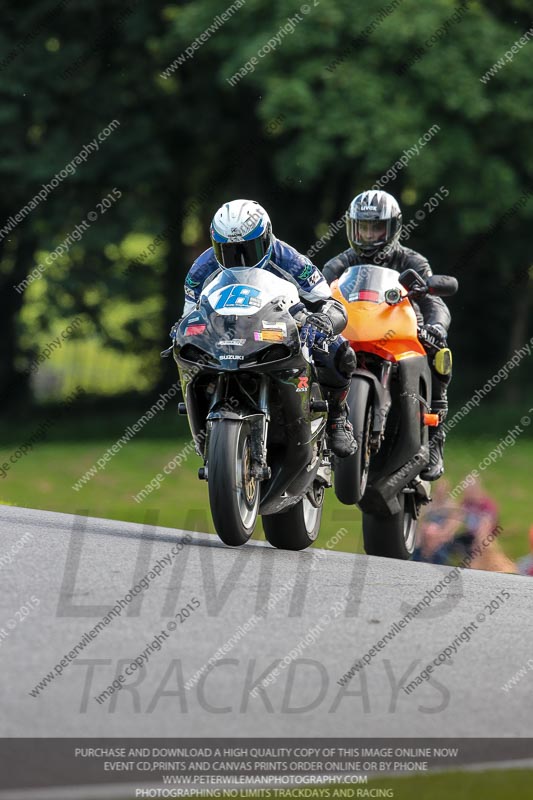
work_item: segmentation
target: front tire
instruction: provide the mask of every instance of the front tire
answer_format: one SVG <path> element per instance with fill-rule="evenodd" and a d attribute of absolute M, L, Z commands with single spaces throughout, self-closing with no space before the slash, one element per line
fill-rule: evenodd
<path fill-rule="evenodd" d="M 403 492 L 399 497 L 401 509 L 398 513 L 386 517 L 373 515 L 363 512 L 362 517 L 363 536 L 365 552 L 370 555 L 407 560 L 411 558 L 415 548 L 416 540 L 416 529 L 417 519 L 409 507 L 410 503 L 406 501 L 406 496 Z"/>
<path fill-rule="evenodd" d="M 372 426 L 372 407 L 370 386 L 367 380 L 356 378 L 352 380 L 347 400 L 349 411 L 349 419 L 353 427 L 353 433 L 358 445 L 357 453 L 342 459 L 335 458 L 334 483 L 335 493 L 340 502 L 347 505 L 355 505 L 361 500 L 366 489 L 370 464 L 370 441 Z"/>
<path fill-rule="evenodd" d="M 223 419 L 215 421 L 209 437 L 208 462 L 208 486 L 211 511 L 216 531 L 222 541 L 229 546 L 239 546 L 245 544 L 253 534 L 257 519 L 260 495 L 260 486 L 258 481 L 251 476 L 251 433 L 249 423 L 245 420 L 239 421 Z"/>
<path fill-rule="evenodd" d="M 319 494 L 315 493 L 315 504 L 306 496 L 287 511 L 271 515 L 263 515 L 262 520 L 266 539 L 275 548 L 297 551 L 308 547 L 316 540 L 320 528 L 323 506 L 324 490 L 320 489 Z"/>

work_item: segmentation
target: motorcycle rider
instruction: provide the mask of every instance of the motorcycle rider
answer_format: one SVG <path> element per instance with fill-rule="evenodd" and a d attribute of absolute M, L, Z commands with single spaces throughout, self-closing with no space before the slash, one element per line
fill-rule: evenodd
<path fill-rule="evenodd" d="M 323 273 L 329 285 L 348 268 L 362 264 L 373 264 L 402 272 L 407 269 L 414 269 L 424 280 L 433 274 L 428 262 L 421 254 L 400 244 L 402 217 L 399 205 L 393 196 L 381 190 L 367 190 L 357 195 L 351 202 L 346 219 L 347 235 L 350 247 L 326 263 L 323 269 Z M 432 374 L 432 412 L 439 415 L 440 425 L 430 428 L 430 462 L 421 475 L 423 479 L 432 481 L 437 479 L 444 473 L 443 454 L 445 435 L 443 426 L 448 410 L 447 390 L 451 377 L 451 354 L 447 347 L 447 334 L 451 319 L 450 312 L 441 298 L 427 294 L 414 304 L 420 324 L 419 337 L 428 353 Z"/>
<path fill-rule="evenodd" d="M 185 280 L 185 296 L 184 315 L 193 310 L 203 288 L 221 269 L 262 268 L 296 285 L 302 302 L 293 308 L 293 313 L 306 314 L 300 335 L 302 343 L 306 343 L 312 352 L 320 383 L 325 391 L 329 406 L 327 429 L 331 449 L 339 458 L 354 454 L 357 448 L 352 426 L 348 419 L 346 400 L 352 372 L 356 365 L 355 354 L 347 341 L 337 334 L 344 329 L 347 319 L 343 306 L 332 298 L 330 288 L 318 268 L 292 247 L 274 237 L 269 215 L 256 201 L 238 199 L 226 203 L 219 208 L 212 221 L 210 231 L 212 246 L 199 256 L 190 268 Z M 317 346 L 326 338 L 330 340 L 328 352 Z"/>

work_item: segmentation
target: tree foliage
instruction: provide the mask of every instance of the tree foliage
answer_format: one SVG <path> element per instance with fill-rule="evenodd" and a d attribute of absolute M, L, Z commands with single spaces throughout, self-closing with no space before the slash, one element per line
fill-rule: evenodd
<path fill-rule="evenodd" d="M 458 275 L 462 292 L 452 303 L 454 322 L 452 341 L 463 365 L 482 362 L 487 371 L 528 335 L 531 252 L 527 233 L 532 217 L 533 142 L 530 133 L 533 116 L 533 46 L 525 43 L 486 83 L 480 79 L 532 26 L 526 0 L 495 2 L 436 0 L 429 4 L 408 0 L 378 6 L 370 0 L 312 0 L 303 6 L 288 0 L 247 0 L 210 33 L 224 9 L 214 0 L 177 4 L 82 0 L 36 0 L 29 9 L 5 0 L 0 63 L 0 171 L 4 188 L 0 201 L 0 228 L 113 119 L 121 125 L 96 152 L 0 241 L 0 404 L 21 399 L 29 388 L 19 366 L 32 336 L 39 337 L 54 316 L 79 314 L 108 347 L 145 354 L 157 370 L 157 351 L 165 346 L 168 329 L 181 310 L 183 278 L 191 261 L 208 243 L 208 222 L 217 205 L 235 195 L 258 199 L 270 210 L 277 235 L 305 251 L 341 216 L 355 193 L 374 184 L 434 125 L 440 129 L 383 187 L 400 198 L 406 221 L 417 221 L 408 244 L 428 255 L 436 271 Z M 12 289 L 116 186 L 123 195 L 47 272 L 39 292 L 31 287 L 22 295 Z M 318 265 L 347 246 L 340 230 L 315 257 Z M 422 220 L 414 216 L 443 185 L 450 195 Z M 110 324 L 110 310 L 124 305 L 130 310 L 119 326 Z M 22 323 L 25 303 L 36 305 L 30 328 Z M 254 68 L 232 86 L 230 79 L 255 58 Z M 191 53 L 170 73 L 168 67 L 186 52 Z M 159 235 L 162 239 L 152 253 L 141 256 Z M 480 330 L 479 319 L 494 322 Z"/>

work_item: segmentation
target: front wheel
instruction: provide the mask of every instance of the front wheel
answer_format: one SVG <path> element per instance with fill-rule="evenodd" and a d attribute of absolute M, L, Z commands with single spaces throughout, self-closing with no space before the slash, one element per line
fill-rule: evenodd
<path fill-rule="evenodd" d="M 362 517 L 363 538 L 365 551 L 368 555 L 372 555 L 407 560 L 411 558 L 415 548 L 416 540 L 416 529 L 417 519 L 411 508 L 411 501 L 406 499 L 406 495 L 403 493 L 398 497 L 401 508 L 396 514 L 385 517 L 370 514 L 363 512 Z"/>
<path fill-rule="evenodd" d="M 316 540 L 320 527 L 323 507 L 324 489 L 322 488 L 313 494 L 313 501 L 306 496 L 287 511 L 271 515 L 263 515 L 262 520 L 266 539 L 274 548 L 292 550 L 302 550 L 308 547 Z"/>
<path fill-rule="evenodd" d="M 208 459 L 208 486 L 211 511 L 216 531 L 223 542 L 231 546 L 239 546 L 246 543 L 253 533 L 257 519 L 260 495 L 260 484 L 252 475 L 251 440 L 250 424 L 245 420 L 231 420 L 223 419 L 214 422 L 209 438 Z"/>

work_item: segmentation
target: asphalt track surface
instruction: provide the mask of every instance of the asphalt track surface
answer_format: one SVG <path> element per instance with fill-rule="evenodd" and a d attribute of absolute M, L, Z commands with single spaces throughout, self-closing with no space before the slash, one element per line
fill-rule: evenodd
<path fill-rule="evenodd" d="M 465 570 L 435 597 L 428 608 L 405 627 L 343 688 L 336 681 L 451 570 L 447 568 L 320 550 L 291 553 L 255 542 L 240 549 L 229 549 L 207 534 L 12 507 L 0 507 L 0 655 L 2 665 L 0 735 L 11 737 L 213 736 L 330 737 L 520 737 L 533 736 L 531 705 L 533 671 L 528 671 L 508 693 L 501 687 L 533 657 L 533 581 L 519 576 Z M 34 697 L 29 693 L 99 621 L 158 561 L 162 564 L 179 541 L 183 547 L 132 601 L 70 662 Z M 485 615 L 469 641 L 463 641 L 454 655 L 409 695 L 402 689 L 480 614 Z M 99 704 L 96 699 L 158 635 L 163 645 L 113 695 Z M 225 644 L 223 658 L 187 691 L 185 684 Z M 275 681 L 253 696 L 250 689 L 288 656 Z M 235 634 L 255 614 L 259 615 L 245 635 Z M 511 596 L 503 602 L 489 603 L 504 590 Z"/>

